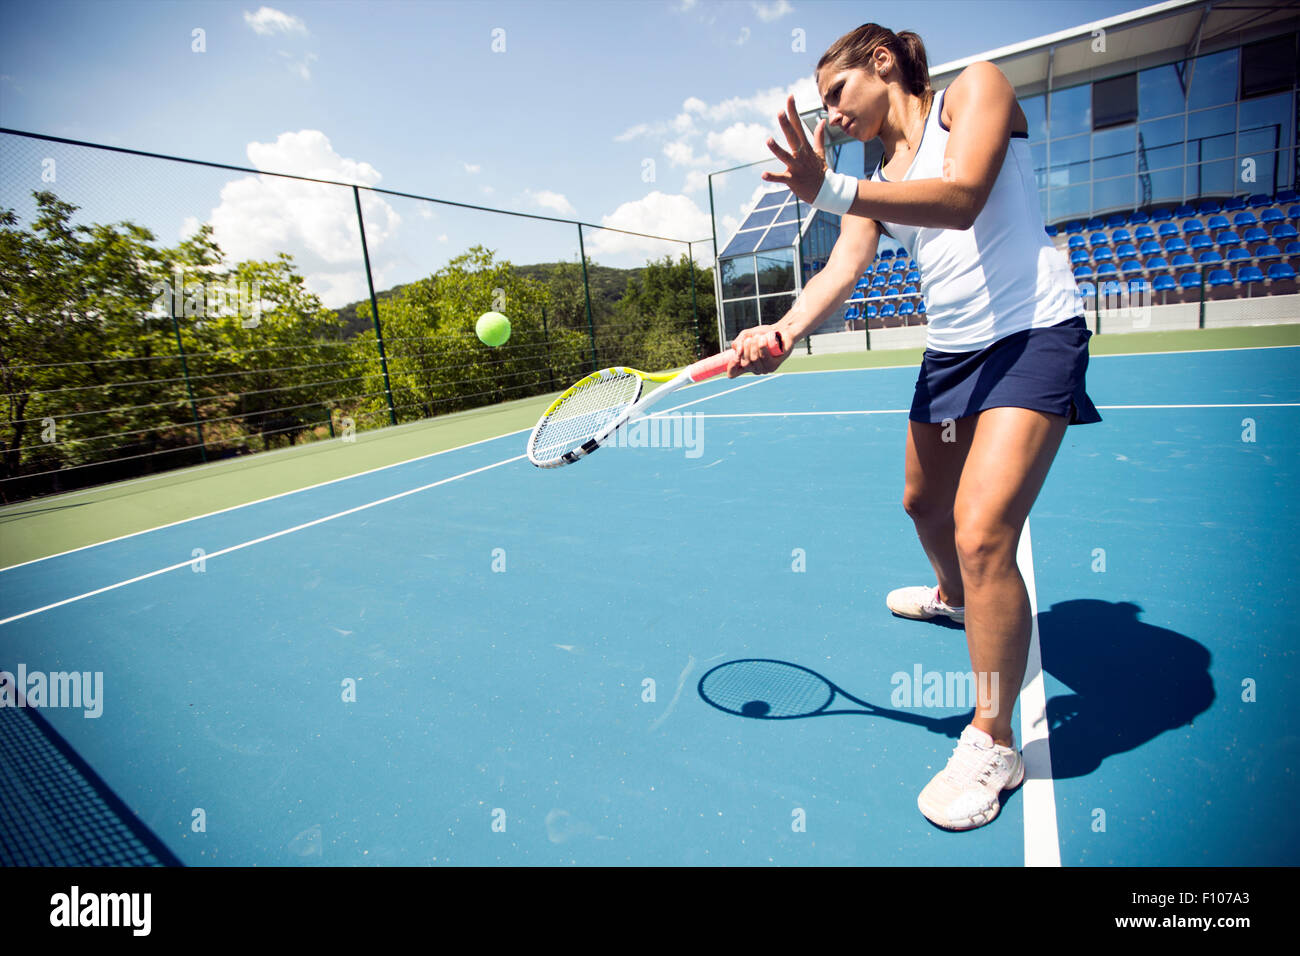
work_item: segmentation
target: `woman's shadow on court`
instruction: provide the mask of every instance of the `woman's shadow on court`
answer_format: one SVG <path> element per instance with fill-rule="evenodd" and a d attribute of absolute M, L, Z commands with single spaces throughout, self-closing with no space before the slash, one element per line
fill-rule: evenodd
<path fill-rule="evenodd" d="M 1046 701 L 1053 778 L 1082 777 L 1097 769 L 1106 757 L 1137 748 L 1167 731 L 1187 725 L 1211 706 L 1216 694 L 1208 669 L 1212 656 L 1204 646 L 1185 635 L 1139 621 L 1142 609 L 1133 603 L 1080 599 L 1059 602 L 1037 616 L 1043 670 L 1074 692 L 1055 696 Z"/>

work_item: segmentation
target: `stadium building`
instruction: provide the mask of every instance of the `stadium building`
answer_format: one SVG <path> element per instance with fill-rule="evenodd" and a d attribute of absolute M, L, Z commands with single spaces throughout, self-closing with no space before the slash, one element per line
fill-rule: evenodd
<path fill-rule="evenodd" d="M 1297 197 L 1297 61 L 1300 56 L 1300 9 L 1280 0 L 1174 0 L 931 68 L 932 87 L 940 92 L 974 61 L 991 60 L 1009 77 L 1028 120 L 1039 200 L 1047 232 L 1070 260 L 1093 328 L 1099 331 L 1184 328 L 1300 321 L 1295 269 L 1300 268 L 1300 201 Z M 762 195 L 720 246 L 715 278 L 721 338 L 726 343 L 742 328 L 778 320 L 790 307 L 804 283 L 825 266 L 839 231 L 839 216 L 816 211 L 782 188 Z M 921 275 L 897 243 L 883 235 L 876 260 L 860 279 L 853 297 L 809 339 L 812 351 L 920 346 L 924 343 L 925 305 L 919 292 Z M 827 160 L 837 171 L 868 178 L 882 155 L 878 139 L 863 145 L 835 129 L 827 141 Z M 826 112 L 819 107 L 800 115 L 810 135 Z"/>

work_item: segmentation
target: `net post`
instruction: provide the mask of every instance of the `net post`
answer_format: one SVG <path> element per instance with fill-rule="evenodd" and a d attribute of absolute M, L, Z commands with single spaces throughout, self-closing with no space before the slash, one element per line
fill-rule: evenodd
<path fill-rule="evenodd" d="M 362 247 L 363 255 L 378 349 L 384 381 L 386 398 L 391 426 L 397 424 L 382 332 L 366 238 L 358 187 L 354 183 L 352 187 Z"/>
<path fill-rule="evenodd" d="M 599 363 L 597 352 L 591 304 L 587 265 L 585 253 L 585 246 L 583 236 L 582 223 L 577 223 L 584 289 L 584 294 L 589 331 L 589 335 L 592 349 L 592 372 L 599 371 Z"/>
<path fill-rule="evenodd" d="M 183 344 L 176 309 L 176 294 L 169 296 L 169 312 L 171 317 L 189 400 L 200 449 L 202 461 L 207 462 L 205 441 L 203 433 L 201 420 L 195 399 L 190 378 L 185 350 Z"/>
<path fill-rule="evenodd" d="M 696 293 L 695 262 L 693 255 L 693 242 L 687 241 L 690 271 L 692 302 L 697 349 L 696 356 L 697 360 L 703 358 L 698 305 Z"/>

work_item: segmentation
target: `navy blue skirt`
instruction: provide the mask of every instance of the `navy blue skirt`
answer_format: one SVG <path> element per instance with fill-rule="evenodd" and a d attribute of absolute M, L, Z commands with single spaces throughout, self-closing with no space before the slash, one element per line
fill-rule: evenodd
<path fill-rule="evenodd" d="M 936 423 L 963 418 L 993 407 L 1021 407 L 1066 417 L 1070 425 L 1100 422 L 1102 418 L 1084 389 L 1090 331 L 1081 315 L 1054 326 L 1027 330 L 1009 335 L 978 351 L 948 353 L 925 349 L 909 418 L 919 423 Z"/>

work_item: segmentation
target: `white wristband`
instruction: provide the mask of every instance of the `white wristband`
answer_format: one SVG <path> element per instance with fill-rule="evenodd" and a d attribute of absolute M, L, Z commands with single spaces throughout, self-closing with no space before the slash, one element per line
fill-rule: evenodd
<path fill-rule="evenodd" d="M 848 175 L 838 173 L 828 169 L 825 174 L 823 183 L 816 198 L 812 204 L 815 208 L 839 215 L 846 215 L 857 196 L 858 179 Z"/>

